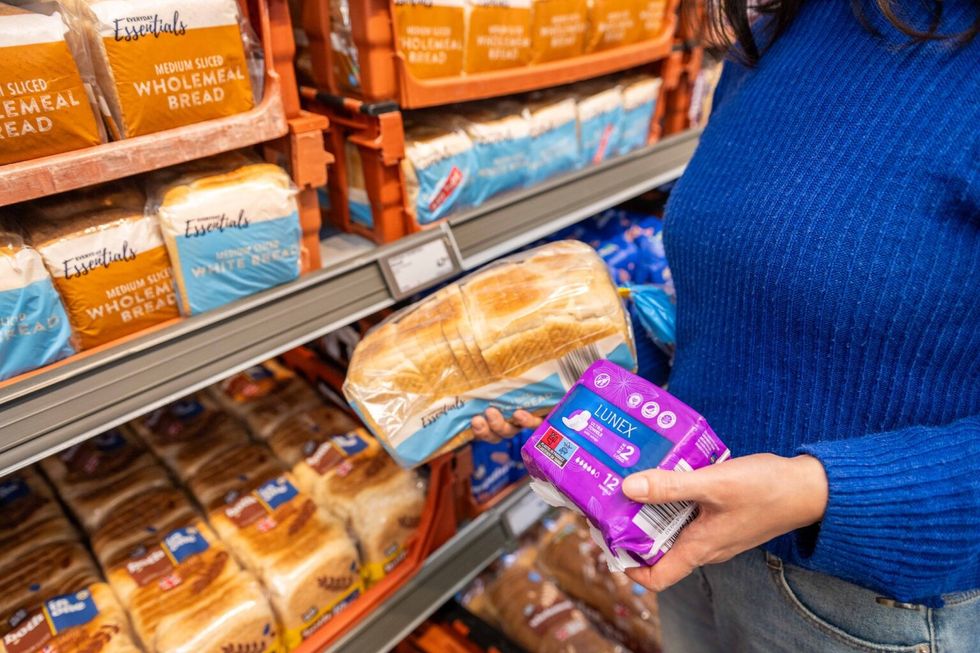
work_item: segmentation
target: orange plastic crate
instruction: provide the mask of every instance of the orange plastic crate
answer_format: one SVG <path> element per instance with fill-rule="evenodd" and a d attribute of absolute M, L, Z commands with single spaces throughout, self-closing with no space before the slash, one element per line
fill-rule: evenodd
<path fill-rule="evenodd" d="M 357 98 L 368 103 L 393 101 L 405 109 L 429 107 L 525 92 L 574 82 L 620 71 L 662 59 L 670 54 L 678 19 L 676 11 L 678 0 L 668 0 L 663 29 L 657 38 L 608 50 L 540 64 L 438 79 L 417 79 L 411 75 L 396 43 L 394 13 L 391 0 L 351 0 L 349 4 L 354 43 L 358 51 L 361 91 Z M 328 0 L 308 0 L 304 6 L 303 25 L 309 39 L 314 78 L 319 87 L 335 95 L 344 95 L 345 91 L 335 78 L 330 43 L 330 16 Z"/>

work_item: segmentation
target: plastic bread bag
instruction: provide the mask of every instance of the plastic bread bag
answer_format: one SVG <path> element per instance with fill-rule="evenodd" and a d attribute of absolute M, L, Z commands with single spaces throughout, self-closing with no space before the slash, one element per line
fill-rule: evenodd
<path fill-rule="evenodd" d="M 577 96 L 577 103 L 580 149 L 579 167 L 597 164 L 615 155 L 618 151 L 623 122 L 623 98 L 619 84 L 606 81 L 592 81 L 575 85 L 571 88 Z"/>
<path fill-rule="evenodd" d="M 291 470 L 299 489 L 313 497 L 317 504 L 342 522 L 357 541 L 361 556 L 361 569 L 367 583 L 377 582 L 393 570 L 404 558 L 421 522 L 426 500 L 426 482 L 420 474 L 399 467 L 376 441 L 339 409 L 325 405 L 311 410 L 297 413 L 279 425 L 268 440 L 269 447 Z"/>
<path fill-rule="evenodd" d="M 367 333 L 355 351 L 344 386 L 345 396 L 363 421 L 401 465 L 414 466 L 470 440 L 470 420 L 492 405 L 508 415 L 518 407 L 543 414 L 555 405 L 588 365 L 605 357 L 631 369 L 635 363 L 631 327 L 618 294 L 601 259 L 586 244 L 564 240 L 512 255 L 473 273 L 397 313 Z"/>
<path fill-rule="evenodd" d="M 478 206 L 491 197 L 507 191 L 525 186 L 528 180 L 529 154 L 531 139 L 530 122 L 517 103 L 504 101 L 491 104 L 471 105 L 462 109 L 455 118 L 456 123 L 466 132 L 472 142 L 476 160 L 475 174 L 465 188 L 466 201 L 469 205 Z"/>
<path fill-rule="evenodd" d="M 352 221 L 369 228 L 373 228 L 374 222 L 372 209 L 366 187 L 366 183 L 362 160 L 359 148 L 350 141 L 345 141 L 345 149 L 344 154 L 346 158 L 347 190 L 348 210 Z"/>
<path fill-rule="evenodd" d="M 667 26 L 667 10 L 668 4 L 667 0 L 639 0 L 639 12 L 640 40 L 653 40 L 662 37 Z"/>
<path fill-rule="evenodd" d="M 173 266 L 181 312 L 186 315 L 198 314 L 295 279 L 299 276 L 301 231 L 296 189 L 288 173 L 277 165 L 254 162 L 237 163 L 241 157 L 223 157 L 181 168 L 182 174 L 175 178 L 169 173 L 162 173 L 155 178 L 148 206 L 157 217 Z"/>
<path fill-rule="evenodd" d="M 464 46 L 466 38 L 466 15 L 465 0 L 436 0 L 423 2 L 418 0 L 393 0 L 396 46 L 411 76 L 418 79 L 427 79 L 458 76 L 463 72 Z"/>
<path fill-rule="evenodd" d="M 541 653 L 628 653 L 625 648 L 603 636 L 568 595 L 552 582 L 546 579 L 533 565 L 534 553 L 531 549 L 524 549 L 504 557 L 498 575 L 488 583 L 487 593 L 500 627 L 506 635 L 526 650 Z"/>
<path fill-rule="evenodd" d="M 188 487 L 207 512 L 210 524 L 239 560 L 260 579 L 283 626 L 283 639 L 288 650 L 295 648 L 363 592 L 357 551 L 342 523 L 318 508 L 311 497 L 298 489 L 296 481 L 266 447 L 254 444 L 225 451 L 213 459 L 188 481 Z"/>
<path fill-rule="evenodd" d="M 0 107 L 0 165 L 51 155 L 100 144 L 106 140 L 94 76 L 83 39 L 76 37 L 75 23 L 59 2 L 48 1 L 9 0 L 0 4 L 0 79 L 4 79 Z"/>
<path fill-rule="evenodd" d="M 211 396 L 229 412 L 245 422 L 253 436 L 261 441 L 268 438 L 280 424 L 294 414 L 318 407 L 323 403 L 321 397 L 311 386 L 286 367 L 274 360 L 268 360 L 225 379 L 211 388 Z"/>
<path fill-rule="evenodd" d="M 329 0 L 330 24 L 330 45 L 332 53 L 332 63 L 334 78 L 341 90 L 356 94 L 360 92 L 361 83 L 360 78 L 359 56 L 353 36 L 349 0 Z"/>
<path fill-rule="evenodd" d="M 126 2 L 115 0 L 64 0 L 73 6 L 86 40 L 100 88 L 108 104 L 117 133 L 124 139 L 252 110 L 262 92 L 252 81 L 253 68 L 259 56 L 255 39 L 241 14 L 236 0 L 141 0 Z"/>
<path fill-rule="evenodd" d="M 622 574 L 612 574 L 608 572 L 602 549 L 592 538 L 587 523 L 578 515 L 566 513 L 550 529 L 541 542 L 536 562 L 541 571 L 574 599 L 598 613 L 604 621 L 611 625 L 633 653 L 660 653 L 660 626 L 656 595 Z"/>
<path fill-rule="evenodd" d="M 653 565 L 668 551 L 682 528 L 696 517 L 697 506 L 690 502 L 646 506 L 628 499 L 619 488 L 623 478 L 633 472 L 655 468 L 684 472 L 726 460 L 731 454 L 700 415 L 664 390 L 605 359 L 592 364 L 521 450 L 535 492 L 551 505 L 569 508 L 588 517 L 596 541 L 605 549 L 610 570 L 619 572 L 627 568 Z"/>
<path fill-rule="evenodd" d="M 31 651 L 99 651 L 105 653 L 137 653 L 141 650 L 132 641 L 126 614 L 119 605 L 110 588 L 100 576 L 88 553 L 78 542 L 39 544 L 18 558 L 5 558 L 0 564 L 0 653 L 19 653 Z"/>
<path fill-rule="evenodd" d="M 618 147 L 618 154 L 624 154 L 643 147 L 649 142 L 651 125 L 662 82 L 660 78 L 647 75 L 637 75 L 621 79 L 620 83 L 622 88 L 623 108 L 622 127 Z"/>
<path fill-rule="evenodd" d="M 77 205 L 80 211 L 63 218 L 48 217 L 42 203 L 22 220 L 29 240 L 41 255 L 65 306 L 78 348 L 89 349 L 138 332 L 179 316 L 170 261 L 157 221 L 140 207 L 126 206 L 88 210 L 97 200 L 83 194 Z M 52 215 L 71 212 L 72 195 L 49 205 L 53 208 Z"/>
<path fill-rule="evenodd" d="M 601 51 L 635 43 L 642 37 L 642 31 L 637 0 L 589 0 L 590 11 L 589 15 L 591 28 L 588 37 L 586 47 L 587 52 Z"/>
<path fill-rule="evenodd" d="M 225 651 L 256 651 L 260 653 L 282 653 L 280 627 L 262 587 L 252 574 L 242 570 L 229 550 L 200 515 L 183 492 L 171 486 L 149 490 L 133 497 L 114 512 L 91 536 L 91 545 L 113 590 L 127 611 L 134 629 L 146 651 L 157 653 L 221 653 Z"/>
<path fill-rule="evenodd" d="M 588 0 L 532 0 L 532 16 L 531 41 L 532 63 L 541 63 L 566 59 L 582 55 L 585 49 L 585 42 L 588 25 Z"/>
<path fill-rule="evenodd" d="M 531 145 L 529 149 L 528 185 L 532 186 L 562 173 L 575 170 L 580 159 L 576 99 L 569 94 L 544 92 L 532 95 L 526 108 L 531 134 Z"/>
<path fill-rule="evenodd" d="M 409 200 L 409 210 L 420 225 L 430 224 L 459 209 L 467 207 L 468 186 L 475 183 L 478 167 L 474 146 L 465 131 L 457 128 L 448 129 L 423 122 L 406 125 L 405 136 L 405 158 L 402 163 Z"/>
<path fill-rule="evenodd" d="M 40 254 L 26 245 L 19 234 L 6 230 L 4 224 L 0 222 L 0 381 L 11 378 L 70 356 L 76 351 L 71 341 L 72 333 L 67 315 Z"/>
<path fill-rule="evenodd" d="M 648 284 L 633 284 L 626 287 L 635 310 L 633 312 L 647 336 L 667 354 L 672 355 L 674 351 L 676 327 L 676 308 L 672 299 L 661 287 Z"/>
<path fill-rule="evenodd" d="M 525 66 L 531 61 L 531 10 L 532 0 L 466 0 L 466 37 L 464 61 L 464 70 L 468 74 Z"/>

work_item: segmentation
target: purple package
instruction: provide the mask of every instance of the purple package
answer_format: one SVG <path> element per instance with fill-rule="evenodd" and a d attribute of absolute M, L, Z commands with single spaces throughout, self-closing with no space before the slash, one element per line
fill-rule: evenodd
<path fill-rule="evenodd" d="M 587 516 L 596 540 L 605 550 L 611 571 L 656 563 L 670 547 L 683 527 L 697 515 L 694 503 L 646 505 L 629 500 L 620 490 L 622 479 L 632 473 L 656 467 L 665 470 L 690 471 L 728 459 L 730 452 L 698 413 L 657 386 L 608 361 L 602 359 L 590 366 L 524 445 L 521 452 L 535 492 L 551 505 L 570 508 Z"/>

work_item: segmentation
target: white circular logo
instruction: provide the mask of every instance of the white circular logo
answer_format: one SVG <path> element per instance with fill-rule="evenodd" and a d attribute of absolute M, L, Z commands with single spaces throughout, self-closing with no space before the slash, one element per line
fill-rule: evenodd
<path fill-rule="evenodd" d="M 601 373 L 596 376 L 594 383 L 596 387 L 601 388 L 605 387 L 609 384 L 611 380 L 610 376 L 606 373 Z"/>
<path fill-rule="evenodd" d="M 670 411 L 665 411 L 657 417 L 657 422 L 660 427 L 667 429 L 673 427 L 676 422 L 676 414 Z"/>
<path fill-rule="evenodd" d="M 637 393 L 633 393 L 628 397 L 627 401 L 628 407 L 634 408 L 638 406 L 642 403 L 643 399 L 641 395 Z"/>
<path fill-rule="evenodd" d="M 644 418 L 651 419 L 657 416 L 660 411 L 660 407 L 658 403 L 654 401 L 649 401 L 642 406 L 641 413 Z"/>

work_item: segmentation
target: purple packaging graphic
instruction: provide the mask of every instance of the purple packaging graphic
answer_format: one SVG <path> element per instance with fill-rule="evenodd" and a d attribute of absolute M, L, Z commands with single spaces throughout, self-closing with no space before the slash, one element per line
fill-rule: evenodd
<path fill-rule="evenodd" d="M 521 452 L 535 492 L 549 504 L 582 512 L 589 520 L 594 538 L 605 550 L 611 571 L 654 564 L 668 551 L 682 528 L 696 516 L 696 505 L 689 502 L 647 506 L 628 499 L 620 489 L 623 478 L 635 472 L 653 468 L 688 472 L 728 459 L 730 452 L 699 414 L 657 386 L 608 361 L 601 360 L 591 365 L 524 445 Z"/>

